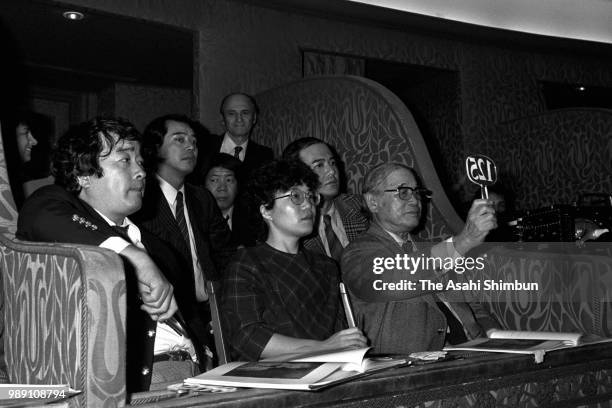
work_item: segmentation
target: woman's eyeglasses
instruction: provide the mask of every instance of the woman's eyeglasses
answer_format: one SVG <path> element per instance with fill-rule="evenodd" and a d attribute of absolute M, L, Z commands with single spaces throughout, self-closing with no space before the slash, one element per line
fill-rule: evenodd
<path fill-rule="evenodd" d="M 289 193 L 281 196 L 275 197 L 274 200 L 289 197 L 292 203 L 297 206 L 302 205 L 307 198 L 312 205 L 317 206 L 320 202 L 320 197 L 319 193 L 315 192 L 305 192 L 299 189 L 290 189 Z"/>
<path fill-rule="evenodd" d="M 415 188 L 406 186 L 399 186 L 393 189 L 382 190 L 385 192 L 398 192 L 398 197 L 402 200 L 409 200 L 415 197 L 419 199 L 426 199 L 431 198 L 432 192 L 429 190 L 424 188 L 418 187 Z"/>

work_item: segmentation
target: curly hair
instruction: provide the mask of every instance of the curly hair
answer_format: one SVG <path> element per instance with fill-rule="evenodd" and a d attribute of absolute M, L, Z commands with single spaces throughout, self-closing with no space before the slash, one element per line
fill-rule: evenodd
<path fill-rule="evenodd" d="M 100 157 L 104 157 L 110 153 L 119 141 L 131 141 L 142 142 L 141 133 L 129 121 L 119 118 L 96 118 L 72 127 L 59 139 L 52 155 L 52 173 L 55 178 L 55 184 L 62 186 L 68 191 L 77 194 L 81 188 L 78 181 L 78 176 L 92 176 L 103 177 L 103 172 L 99 162 Z M 102 154 L 106 149 L 108 153 Z"/>
<path fill-rule="evenodd" d="M 156 118 L 147 125 L 143 133 L 142 152 L 146 171 L 149 172 L 154 173 L 161 162 L 159 155 L 159 149 L 163 144 L 165 135 L 168 131 L 167 121 L 173 121 L 183 123 L 189 126 L 194 132 L 197 140 L 198 136 L 196 130 L 197 126 L 195 121 L 194 121 L 187 116 L 182 114 L 168 114 L 163 116 Z"/>
<path fill-rule="evenodd" d="M 274 205 L 275 197 L 278 192 L 285 192 L 297 185 L 305 184 L 312 192 L 316 192 L 319 186 L 318 176 L 307 166 L 301 162 L 290 161 L 286 160 L 273 160 L 259 168 L 253 173 L 251 178 L 247 187 L 247 192 L 255 201 L 259 205 L 264 205 L 267 210 L 271 209 Z"/>
<path fill-rule="evenodd" d="M 273 208 L 275 201 L 275 196 L 280 192 L 285 192 L 297 185 L 305 184 L 311 192 L 317 191 L 319 187 L 319 183 L 318 176 L 307 166 L 300 161 L 277 160 L 273 160 L 254 171 L 247 185 L 245 196 L 248 210 L 251 219 L 250 224 L 255 232 L 256 239 L 259 241 L 265 241 L 268 232 L 268 228 L 260 213 L 259 208 L 262 205 L 269 210 Z"/>

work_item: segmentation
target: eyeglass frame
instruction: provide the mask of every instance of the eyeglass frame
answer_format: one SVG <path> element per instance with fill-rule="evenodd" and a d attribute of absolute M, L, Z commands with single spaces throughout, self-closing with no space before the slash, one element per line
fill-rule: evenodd
<path fill-rule="evenodd" d="M 405 201 L 409 200 L 413 198 L 424 199 L 430 199 L 433 193 L 431 190 L 421 187 L 398 186 L 394 188 L 382 190 L 384 192 L 394 192 L 398 194 L 398 198 Z M 405 192 L 406 197 L 402 198 L 402 191 L 406 191 Z"/>
<path fill-rule="evenodd" d="M 287 194 L 278 197 L 274 197 L 273 201 L 283 198 L 290 197 L 290 200 L 294 205 L 299 206 L 303 204 L 307 199 L 311 205 L 317 206 L 321 201 L 321 195 L 317 192 L 313 192 L 309 191 L 305 192 L 303 190 L 296 188 L 291 188 Z M 298 204 L 294 199 L 294 193 L 302 197 L 301 201 Z"/>

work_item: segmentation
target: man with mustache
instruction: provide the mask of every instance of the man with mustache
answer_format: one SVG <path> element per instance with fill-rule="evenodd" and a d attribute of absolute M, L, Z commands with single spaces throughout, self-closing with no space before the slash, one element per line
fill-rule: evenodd
<path fill-rule="evenodd" d="M 318 192 L 322 198 L 322 202 L 313 234 L 304 240 L 304 247 L 327 255 L 339 263 L 343 249 L 362 232 L 368 228 L 368 221 L 362 211 L 363 207 L 363 201 L 359 195 L 340 194 L 340 175 L 337 163 L 336 156 L 329 145 L 321 140 L 313 137 L 306 137 L 295 140 L 284 149 L 282 156 L 285 160 L 301 161 L 317 174 L 320 184 Z"/>
<path fill-rule="evenodd" d="M 128 217 L 141 207 L 145 184 L 145 173 L 140 152 L 141 135 L 130 122 L 119 119 L 95 119 L 73 127 L 60 139 L 53 154 L 52 171 L 55 178 L 55 185 L 43 187 L 32 194 L 25 202 L 19 214 L 17 237 L 23 240 L 87 244 L 110 249 L 121 255 L 125 263 L 127 290 L 127 330 L 126 375 L 128 392 L 147 391 L 153 377 L 175 380 L 180 378 L 166 377 L 177 366 L 153 365 L 156 358 L 163 357 L 162 353 L 154 357 L 154 350 L 159 349 L 163 341 L 169 341 L 171 346 L 183 349 L 182 355 L 187 357 L 181 366 L 193 371 L 192 357 L 199 353 L 200 347 L 177 336 L 160 336 L 158 332 L 169 329 L 169 323 L 181 325 L 171 282 L 177 280 L 172 274 L 176 267 L 172 253 L 157 238 L 138 228 Z"/>
<path fill-rule="evenodd" d="M 186 115 L 170 114 L 154 119 L 146 128 L 143 135 L 143 154 L 147 170 L 151 176 L 147 179 L 147 185 L 142 208 L 133 218 L 145 229 L 167 244 L 174 251 L 181 263 L 178 273 L 182 276 L 175 285 L 175 295 L 185 319 L 200 343 L 208 346 L 208 353 L 212 361 L 213 341 L 209 326 L 211 320 L 206 281 L 218 281 L 235 248 L 231 243 L 231 233 L 213 197 L 207 190 L 185 182 L 185 178 L 195 170 L 198 154 L 198 141 L 194 131 L 195 125 Z"/>
<path fill-rule="evenodd" d="M 413 262 L 403 262 L 403 258 L 419 258 L 444 259 L 447 266 L 447 259 L 456 260 L 483 242 L 488 232 L 497 226 L 494 208 L 489 200 L 475 200 L 469 212 L 465 226 L 459 234 L 441 243 L 434 245 L 414 242 L 409 234 L 418 226 L 421 216 L 422 202 L 431 192 L 419 186 L 414 170 L 401 164 L 387 163 L 374 167 L 365 175 L 363 187 L 364 199 L 373 218 L 369 228 L 346 248 L 342 256 L 341 268 L 344 282 L 349 290 L 358 324 L 370 341 L 376 352 L 399 354 L 441 349 L 447 341 L 454 344 L 485 335 L 486 331 L 498 327 L 497 323 L 479 303 L 466 303 L 462 293 L 451 293 L 440 290 L 423 289 L 419 280 L 442 282 L 446 279 L 459 280 L 462 276 L 448 270 L 443 270 L 439 263 L 420 264 L 415 270 Z M 404 281 L 415 282 L 411 289 L 401 290 L 394 289 Z"/>

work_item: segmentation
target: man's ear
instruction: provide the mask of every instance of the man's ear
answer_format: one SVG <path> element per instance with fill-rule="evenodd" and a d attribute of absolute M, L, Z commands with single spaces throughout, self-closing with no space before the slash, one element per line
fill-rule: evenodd
<path fill-rule="evenodd" d="M 258 117 L 257 113 L 254 112 L 253 114 L 253 118 L 252 125 L 254 126 L 257 122 Z"/>
<path fill-rule="evenodd" d="M 261 204 L 259 208 L 260 213 L 264 220 L 272 220 L 271 211 L 271 210 L 266 209 L 265 205 Z"/>
<path fill-rule="evenodd" d="M 364 199 L 368 208 L 371 213 L 377 213 L 379 208 L 378 203 L 378 197 L 375 195 L 371 193 L 365 193 L 364 195 Z"/>
<path fill-rule="evenodd" d="M 91 185 L 90 176 L 77 176 L 77 180 L 79 185 L 81 188 L 81 189 L 85 188 L 89 188 Z"/>

